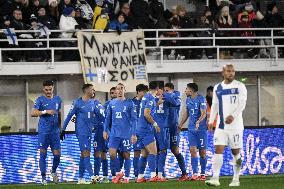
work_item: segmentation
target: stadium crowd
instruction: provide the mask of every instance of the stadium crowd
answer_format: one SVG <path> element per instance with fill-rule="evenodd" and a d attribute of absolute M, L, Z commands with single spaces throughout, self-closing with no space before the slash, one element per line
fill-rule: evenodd
<path fill-rule="evenodd" d="M 165 9 L 164 4 L 156 0 L 63 0 L 0 0 L 0 29 L 14 28 L 16 30 L 38 30 L 45 27 L 51 30 L 69 30 L 92 29 L 102 30 L 106 31 L 111 30 L 116 30 L 120 32 L 124 30 L 143 29 L 165 29 L 206 28 L 211 28 L 207 31 L 197 32 L 183 32 L 175 31 L 158 33 L 160 37 L 210 37 L 214 31 L 217 37 L 239 36 L 243 37 L 256 36 L 271 36 L 270 31 L 219 31 L 218 28 L 279 28 L 284 26 L 283 17 L 279 14 L 277 1 L 272 1 L 266 5 L 266 10 L 261 10 L 261 1 L 251 0 L 213 0 L 209 1 L 209 7 L 205 6 L 201 18 L 192 18 L 184 6 L 178 5 L 171 9 Z M 169 59 L 202 59 L 203 49 L 180 49 L 172 50 L 168 49 L 165 52 Z M 216 45 L 272 45 L 271 39 L 244 39 L 242 40 L 216 40 Z M 159 46 L 187 46 L 192 45 L 205 46 L 212 45 L 212 40 L 165 40 L 160 42 Z M 276 53 L 274 48 L 266 49 L 251 49 L 244 50 L 248 58 L 275 58 Z M 5 52 L 6 61 L 15 61 L 26 60 L 35 56 L 35 52 L 28 52 L 22 53 Z M 1 47 L 46 47 L 46 42 L 21 42 L 17 45 L 8 45 L 7 42 L 1 42 Z M 46 38 L 47 33 L 37 33 L 21 34 L 17 33 L 17 38 Z M 66 38 L 75 37 L 76 32 L 66 32 L 62 33 L 52 33 L 49 38 Z M 220 52 L 220 57 L 232 57 L 234 50 L 225 50 Z M 208 59 L 212 59 L 216 53 L 213 49 L 204 49 Z M 39 51 L 43 61 L 47 61 L 51 56 L 45 51 Z M 63 45 L 67 47 L 76 46 L 76 42 L 72 41 L 64 41 Z M 144 34 L 147 37 L 155 37 L 154 33 L 149 32 Z M 147 41 L 148 46 L 156 45 L 154 41 Z M 273 34 L 280 37 L 284 33 L 280 31 Z M 281 44 L 283 40 L 277 39 L 273 44 Z M 50 46 L 59 46 L 54 41 Z M 2 32 L 0 37 L 5 39 L 5 36 Z M 75 56 L 70 58 L 74 60 Z"/>

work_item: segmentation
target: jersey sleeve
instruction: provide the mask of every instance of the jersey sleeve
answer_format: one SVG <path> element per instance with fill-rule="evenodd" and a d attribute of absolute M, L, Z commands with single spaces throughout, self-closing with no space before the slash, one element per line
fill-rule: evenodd
<path fill-rule="evenodd" d="M 108 104 L 107 109 L 105 115 L 106 116 L 104 124 L 104 131 L 109 133 L 110 131 L 110 127 L 112 116 L 111 106 L 109 105 Z"/>
<path fill-rule="evenodd" d="M 39 110 L 41 106 L 41 104 L 40 97 L 36 99 L 34 104 L 33 107 L 35 109 Z"/>
<path fill-rule="evenodd" d="M 215 85 L 213 91 L 213 95 L 211 109 L 209 121 L 209 124 L 213 124 L 216 116 L 218 112 L 219 101 L 216 93 L 217 87 L 219 85 Z"/>
<path fill-rule="evenodd" d="M 234 118 L 238 117 L 241 112 L 245 109 L 247 98 L 247 90 L 244 84 L 241 83 L 239 89 L 238 87 L 239 92 L 239 96 L 238 94 L 239 98 L 238 105 L 234 112 L 233 111 L 232 115 Z"/>
<path fill-rule="evenodd" d="M 163 93 L 163 95 L 165 99 L 165 101 L 169 102 L 171 105 L 172 106 L 180 106 L 181 104 L 181 99 L 179 95 L 174 93 L 165 93 L 167 92 Z"/>
<path fill-rule="evenodd" d="M 202 110 L 206 110 L 207 106 L 206 105 L 206 100 L 203 96 L 200 100 L 200 109 Z"/>
<path fill-rule="evenodd" d="M 131 101 L 131 110 L 130 108 L 131 112 L 131 131 L 132 135 L 136 135 L 137 119 L 137 112 L 136 107 L 133 101 Z"/>
<path fill-rule="evenodd" d="M 58 98 L 58 111 L 60 111 L 62 106 L 62 100 L 59 96 Z"/>
<path fill-rule="evenodd" d="M 102 122 L 105 120 L 105 113 L 104 106 L 100 103 L 98 103 L 95 105 L 94 112 L 98 118 L 99 121 Z"/>
<path fill-rule="evenodd" d="M 68 124 L 72 117 L 76 112 L 77 111 L 76 100 L 74 101 L 73 102 L 71 106 L 68 114 L 65 120 L 64 121 L 63 127 L 62 130 L 65 131 L 68 125 Z"/>
<path fill-rule="evenodd" d="M 145 106 L 145 109 L 153 109 L 155 105 L 155 99 L 147 99 Z"/>

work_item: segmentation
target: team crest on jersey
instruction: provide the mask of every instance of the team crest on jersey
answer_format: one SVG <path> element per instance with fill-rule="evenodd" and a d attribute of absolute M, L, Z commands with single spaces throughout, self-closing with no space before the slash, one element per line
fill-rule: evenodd
<path fill-rule="evenodd" d="M 234 94 L 236 91 L 236 89 L 231 89 L 231 93 Z"/>
<path fill-rule="evenodd" d="M 57 104 L 56 102 L 56 110 L 58 110 L 59 106 L 58 102 Z"/>

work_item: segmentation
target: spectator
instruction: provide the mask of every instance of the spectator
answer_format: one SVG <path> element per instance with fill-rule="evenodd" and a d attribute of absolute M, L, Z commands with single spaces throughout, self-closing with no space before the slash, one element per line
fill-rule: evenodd
<path fill-rule="evenodd" d="M 47 9 L 43 6 L 40 6 L 38 10 L 38 20 L 41 24 L 45 25 L 48 29 L 53 30 L 54 30 L 58 29 L 58 26 L 56 22 L 51 16 L 47 15 L 46 10 Z M 55 35 L 54 37 L 57 36 L 59 35 Z"/>
<path fill-rule="evenodd" d="M 75 9 L 75 7 L 77 0 L 61 0 L 58 5 L 58 10 L 60 15 L 64 14 L 63 13 L 63 11 L 66 7 L 70 7 L 74 9 Z M 57 0 L 52 0 L 55 1 Z"/>
<path fill-rule="evenodd" d="M 165 29 L 169 27 L 169 23 L 166 20 L 164 16 L 164 7 L 163 3 L 162 3 L 157 0 L 149 0 L 150 14 L 150 18 L 153 22 L 156 29 Z"/>
<path fill-rule="evenodd" d="M 94 12 L 92 28 L 98 30 L 103 30 L 107 29 L 107 25 L 108 25 L 110 19 L 109 16 L 108 11 L 109 11 L 107 7 L 104 7 L 104 3 L 102 0 L 100 3 L 99 2 L 95 8 Z"/>
<path fill-rule="evenodd" d="M 78 25 L 74 17 L 75 17 L 75 12 L 73 8 L 71 7 L 66 7 L 65 9 L 64 7 L 63 13 L 60 18 L 59 29 L 62 30 L 75 30 Z M 73 32 L 63 32 L 61 37 L 64 38 L 71 38 L 73 36 Z"/>
<path fill-rule="evenodd" d="M 255 18 L 256 20 L 256 11 L 255 13 L 254 8 L 252 4 L 250 3 L 246 3 L 243 11 L 241 11 L 238 15 L 238 23 L 242 22 L 241 21 L 241 18 L 244 11 L 247 12 L 248 18 L 248 22 L 252 22 Z"/>
<path fill-rule="evenodd" d="M 122 13 L 121 13 L 117 15 L 117 19 L 114 20 L 110 22 L 108 27 L 110 28 L 108 29 L 115 30 L 116 30 L 120 32 L 121 31 L 130 29 L 128 28 L 128 24 L 126 22 L 125 15 Z"/>
<path fill-rule="evenodd" d="M 209 30 L 205 31 L 201 31 L 198 36 L 199 37 L 212 37 L 212 33 L 214 32 L 215 28 L 215 21 L 214 21 L 212 13 L 209 7 L 205 7 L 205 10 L 201 18 L 201 23 L 200 27 L 203 28 L 212 28 Z M 213 45 L 212 40 L 198 40 L 199 43 L 197 44 L 200 46 L 211 46 Z M 213 59 L 213 49 L 209 48 L 204 48 L 205 52 L 208 59 Z M 198 57 L 198 58 L 202 58 L 203 50 L 204 49 L 197 49 L 196 53 Z"/>
<path fill-rule="evenodd" d="M 131 12 L 130 11 L 130 7 L 129 3 L 122 3 L 121 6 L 119 13 L 119 14 L 122 13 L 126 16 L 125 17 L 126 22 L 128 25 L 129 30 L 135 29 L 138 28 L 138 27 L 133 17 Z"/>
<path fill-rule="evenodd" d="M 38 16 L 38 11 L 41 6 L 40 7 L 40 3 L 39 0 L 32 0 L 32 3 L 30 5 L 30 15 L 34 14 L 37 18 Z"/>
<path fill-rule="evenodd" d="M 0 29 L 6 29 L 11 28 L 11 22 L 12 20 L 10 16 L 8 15 L 3 16 L 0 20 Z M 13 57 L 12 57 L 10 52 L 5 51 L 1 52 L 3 53 L 3 61 L 6 62 L 6 61 L 10 62 L 14 61 Z M 4 41 L 6 42 L 0 42 L 1 47 L 4 48 L 13 47 L 7 43 L 9 42 Z M 0 33 L 0 39 L 6 39 L 6 37 L 4 33 Z"/>
<path fill-rule="evenodd" d="M 14 0 L 0 0 L 0 17 L 6 16 L 7 15 L 11 16 L 14 8 Z"/>
<path fill-rule="evenodd" d="M 31 59 L 35 59 L 40 58 L 40 61 L 44 62 L 48 61 L 48 56 L 47 52 L 43 50 L 38 50 L 40 51 L 29 51 L 27 52 L 28 62 L 30 58 Z M 30 30 L 40 30 L 40 29 L 45 26 L 38 22 L 38 19 L 33 13 L 30 18 L 30 23 L 31 27 Z M 29 47 L 34 48 L 42 48 L 47 46 L 41 41 L 37 41 L 35 42 L 31 42 Z M 40 33 L 42 32 L 34 32 L 36 33 L 32 33 L 33 38 L 36 39 L 44 38 L 44 36 Z"/>
<path fill-rule="evenodd" d="M 49 12 L 51 17 L 58 23 L 61 15 L 63 15 L 59 13 L 59 9 L 58 4 L 59 6 L 59 0 L 48 0 L 49 6 Z"/>
<path fill-rule="evenodd" d="M 216 23 L 218 28 L 232 28 L 233 26 L 233 20 L 229 12 L 229 8 L 228 6 L 224 6 L 221 10 L 218 17 L 217 18 Z M 220 52 L 220 57 L 221 59 L 226 58 L 231 58 L 233 52 L 226 48 L 227 49 L 221 49 Z M 218 31 L 217 34 L 218 37 L 228 37 L 232 36 L 233 32 L 229 31 Z M 232 40 L 224 39 L 220 40 L 217 40 L 217 45 L 227 46 L 232 44 Z"/>
<path fill-rule="evenodd" d="M 22 21 L 23 17 L 22 12 L 20 9 L 15 9 L 13 12 L 13 18 L 11 22 L 10 27 L 15 29 L 16 30 L 27 30 L 28 28 L 28 26 Z M 11 51 L 11 56 L 9 57 L 13 58 L 14 61 L 18 61 L 25 58 L 24 57 L 25 53 L 22 51 Z M 18 48 L 18 47 L 22 48 L 26 47 L 26 44 L 28 43 L 23 42 L 19 42 L 19 45 L 11 45 L 12 48 Z M 20 38 L 26 38 L 26 36 L 25 34 L 21 34 L 17 33 L 17 37 Z"/>
<path fill-rule="evenodd" d="M 87 29 L 88 27 L 88 20 L 82 17 L 82 13 L 80 8 L 77 7 L 73 10 L 75 10 L 75 19 L 78 24 L 78 27 L 76 28 L 81 29 Z"/>
<path fill-rule="evenodd" d="M 239 28 L 253 28 L 252 21 L 250 21 L 249 13 L 245 11 L 241 14 L 240 20 L 238 24 Z M 241 49 L 245 52 L 247 52 L 249 58 L 256 58 L 257 56 L 258 49 L 254 48 L 252 48 L 247 50 L 245 49 Z M 247 30 L 243 30 L 239 32 L 239 36 L 244 37 L 251 37 L 255 36 L 255 31 Z M 239 39 L 240 45 L 248 46 L 249 45 L 256 45 L 256 43 L 255 39 L 241 39 L 240 41 Z"/>
<path fill-rule="evenodd" d="M 169 60 L 173 60 L 177 59 L 178 54 L 180 56 L 182 50 L 180 49 L 165 49 L 165 56 L 166 54 Z M 181 46 L 181 41 L 179 40 L 163 40 L 165 41 L 161 41 L 160 46 Z M 177 17 L 173 17 L 170 22 L 170 28 L 173 29 L 180 29 L 179 22 L 179 21 Z M 180 36 L 180 32 L 178 31 L 169 31 L 171 32 L 166 32 L 160 37 L 172 37 L 176 38 Z M 180 60 L 180 57 L 179 58 Z"/>
<path fill-rule="evenodd" d="M 75 36 L 74 31 L 71 30 L 79 29 L 80 27 L 78 23 L 76 22 L 75 17 L 75 12 L 73 8 L 71 7 L 65 7 L 63 11 L 63 13 L 60 18 L 59 27 L 60 30 L 68 30 L 64 32 L 63 32 L 61 36 L 63 38 L 70 38 Z M 63 61 L 67 61 L 71 60 L 73 61 L 78 59 L 78 51 L 75 52 L 77 53 L 70 53 L 70 56 L 64 56 L 64 52 L 63 50 L 62 59 Z M 64 47 L 69 47 L 76 46 L 76 42 L 72 41 L 64 41 L 63 44 Z M 70 30 L 72 31 L 67 31 Z"/>
<path fill-rule="evenodd" d="M 149 6 L 147 2 L 143 0 L 132 0 L 132 1 L 130 4 L 130 8 L 132 15 L 133 13 L 133 18 L 137 24 L 138 26 L 138 28 L 145 29 L 150 29 L 154 28 L 154 24 L 151 22 L 150 17 L 150 10 Z"/>
<path fill-rule="evenodd" d="M 186 9 L 184 6 L 178 5 L 175 10 L 176 14 L 174 17 L 177 17 L 178 21 L 178 24 L 181 29 L 195 28 L 195 27 L 193 23 L 190 18 L 186 15 Z M 180 49 L 180 53 L 178 53 L 177 58 L 178 59 L 188 59 L 189 57 L 189 49 Z M 181 46 L 195 45 L 194 42 L 185 40 L 181 40 L 180 43 Z M 185 31 L 187 32 L 180 32 L 180 36 L 183 37 L 192 37 L 194 34 L 191 32 Z M 193 50 L 192 53 L 193 54 L 194 54 Z M 190 58 L 194 58 L 193 56 Z"/>
<path fill-rule="evenodd" d="M 265 19 L 268 28 L 280 28 L 284 26 L 284 22 L 283 17 L 279 14 L 277 4 L 275 3 L 271 3 L 267 5 L 267 14 L 265 15 Z M 274 30 L 274 36 L 282 36 L 284 35 L 283 31 L 276 30 L 275 32 Z M 284 43 L 284 40 L 282 39 L 276 39 L 275 41 L 274 39 L 274 44 L 279 45 L 280 45 Z M 282 54 L 282 57 L 284 54 L 284 50 L 283 48 L 279 48 L 280 52 L 278 53 Z"/>

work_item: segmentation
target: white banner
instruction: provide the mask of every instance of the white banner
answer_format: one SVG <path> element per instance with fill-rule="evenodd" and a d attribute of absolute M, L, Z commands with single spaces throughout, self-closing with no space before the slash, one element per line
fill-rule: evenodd
<path fill-rule="evenodd" d="M 78 46 L 80 51 L 82 70 L 85 83 L 92 83 L 97 91 L 108 92 L 111 87 L 115 86 L 119 83 L 123 83 L 126 87 L 127 92 L 136 92 L 136 85 L 142 83 L 146 84 L 148 79 L 147 75 L 146 66 L 145 45 L 144 36 L 142 30 L 132 32 L 122 32 L 121 35 L 114 33 L 102 33 L 82 32 L 78 32 Z"/>

